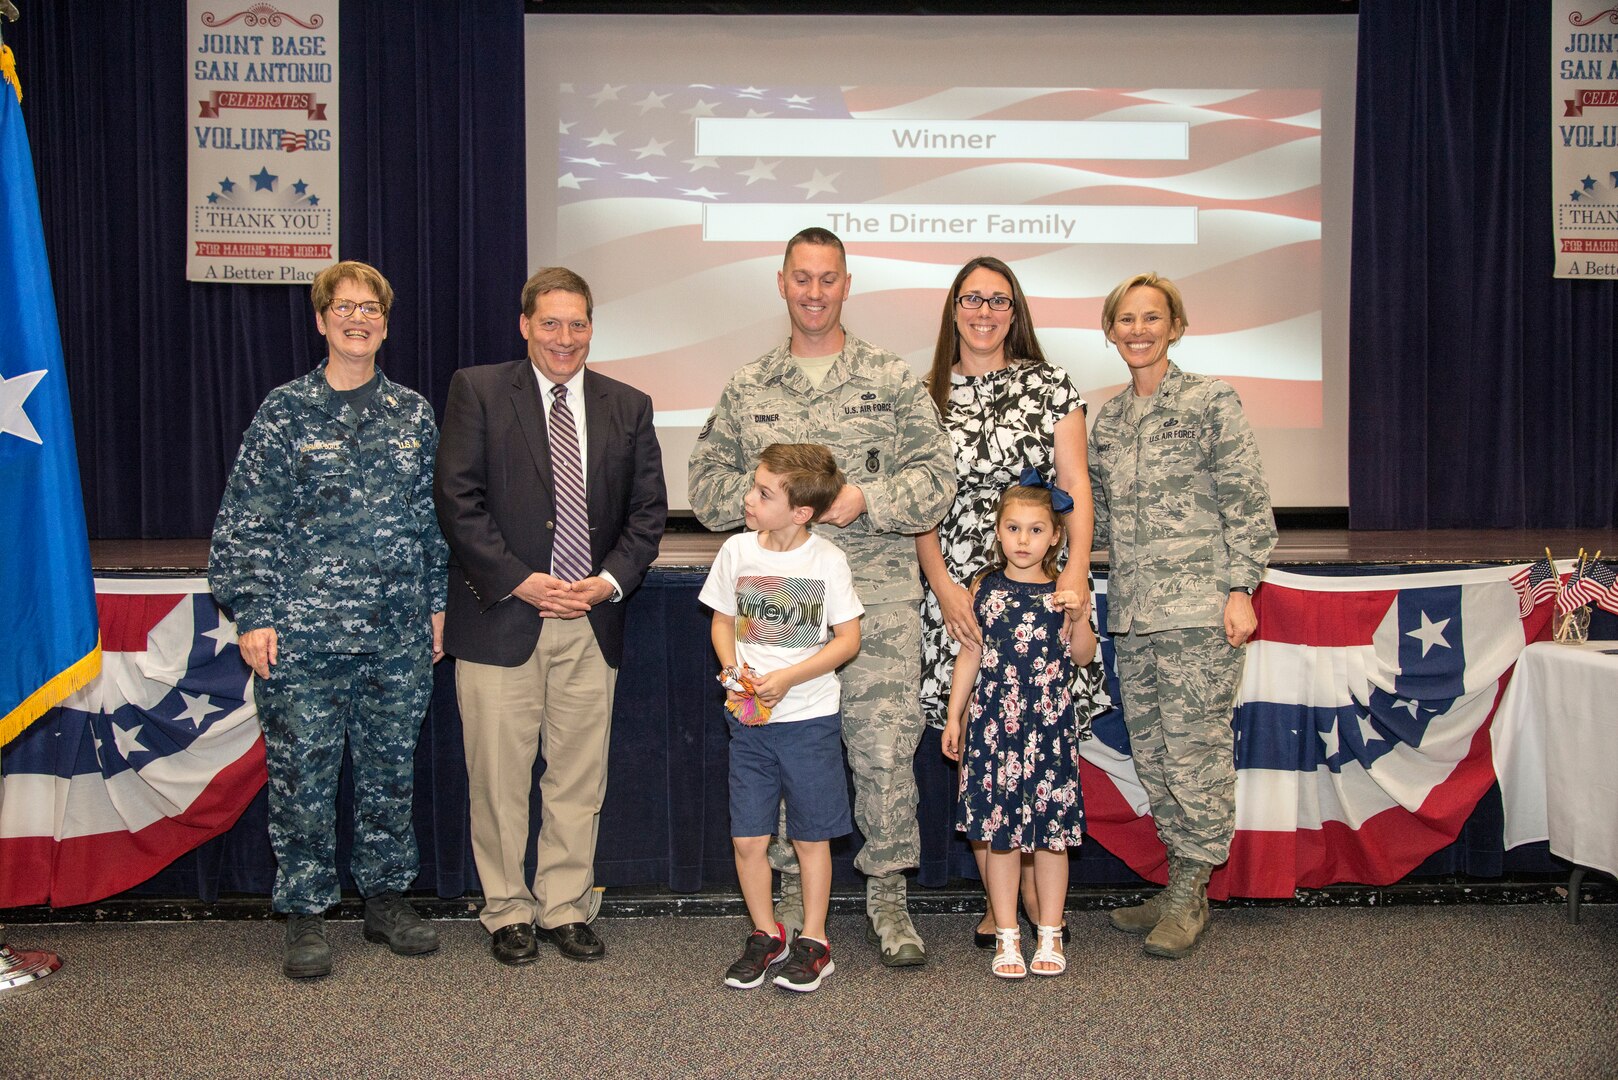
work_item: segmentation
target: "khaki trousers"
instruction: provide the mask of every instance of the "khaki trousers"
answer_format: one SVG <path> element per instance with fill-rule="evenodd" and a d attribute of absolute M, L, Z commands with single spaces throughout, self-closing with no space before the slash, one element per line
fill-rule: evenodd
<path fill-rule="evenodd" d="M 605 662 L 588 619 L 547 619 L 534 653 L 522 664 L 509 668 L 457 660 L 457 698 L 461 714 L 468 772 L 474 858 L 486 901 L 480 920 L 491 933 L 505 926 L 529 922 L 548 928 L 592 918 L 593 865 L 604 793 L 612 709 L 617 672 Z M 529 814 L 531 777 L 537 751 L 546 762 L 540 785 L 542 804 L 533 886 L 529 886 L 523 862 L 531 829 Z"/>

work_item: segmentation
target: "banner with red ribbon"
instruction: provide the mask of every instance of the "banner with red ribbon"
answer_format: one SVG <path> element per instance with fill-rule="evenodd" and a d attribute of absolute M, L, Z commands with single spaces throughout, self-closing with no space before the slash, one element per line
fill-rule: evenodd
<path fill-rule="evenodd" d="M 1561 278 L 1610 278 L 1618 275 L 1618 3 L 1553 0 L 1551 7 L 1552 152 L 1551 157 L 1554 237 L 1556 246 L 1554 276 Z"/>
<path fill-rule="evenodd" d="M 339 217 L 338 0 L 282 0 L 278 4 L 237 0 L 188 0 L 187 77 L 188 214 L 187 273 L 188 280 L 277 284 L 305 284 L 336 259 Z"/>

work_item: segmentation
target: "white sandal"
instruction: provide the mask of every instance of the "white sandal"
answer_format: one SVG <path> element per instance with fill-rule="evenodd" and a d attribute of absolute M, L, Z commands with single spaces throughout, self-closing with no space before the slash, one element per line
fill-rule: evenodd
<path fill-rule="evenodd" d="M 1058 951 L 1062 927 L 1038 925 L 1036 929 L 1038 937 L 1038 946 L 1031 959 L 1031 965 L 1045 963 L 1055 966 L 1044 970 L 1030 965 L 1031 972 L 1037 976 L 1053 977 L 1065 972 L 1067 963 L 1064 953 Z"/>
<path fill-rule="evenodd" d="M 1021 952 L 1020 931 L 1017 927 L 995 929 L 996 949 L 991 965 L 991 970 L 994 975 L 1002 979 L 1015 980 L 1023 979 L 1027 974 L 1028 968 Z"/>

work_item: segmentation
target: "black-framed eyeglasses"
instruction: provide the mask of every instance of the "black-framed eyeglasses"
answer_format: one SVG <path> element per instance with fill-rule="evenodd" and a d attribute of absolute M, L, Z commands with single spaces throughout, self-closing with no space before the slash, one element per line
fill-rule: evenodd
<path fill-rule="evenodd" d="M 387 311 L 380 302 L 376 301 L 357 302 L 342 298 L 336 298 L 330 303 L 329 309 L 339 317 L 346 318 L 350 316 L 357 310 L 364 318 L 372 320 L 380 319 Z"/>
<path fill-rule="evenodd" d="M 1005 311 L 1011 309 L 1013 305 L 1013 300 L 1010 296 L 1000 295 L 985 297 L 972 293 L 967 293 L 956 298 L 957 305 L 970 310 L 975 310 L 987 304 L 992 311 Z"/>

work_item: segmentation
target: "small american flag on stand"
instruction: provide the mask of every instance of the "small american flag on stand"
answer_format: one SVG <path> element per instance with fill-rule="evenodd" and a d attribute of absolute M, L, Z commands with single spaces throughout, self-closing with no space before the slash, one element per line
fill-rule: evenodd
<path fill-rule="evenodd" d="M 1556 595 L 1555 613 L 1559 616 L 1567 615 L 1581 607 L 1586 602 L 1577 598 L 1581 589 L 1586 568 L 1583 549 L 1581 549 L 1579 558 L 1574 562 L 1572 571 Z"/>
<path fill-rule="evenodd" d="M 1512 576 L 1511 583 L 1519 598 L 1519 615 L 1523 618 L 1528 617 L 1539 603 L 1557 595 L 1559 577 L 1548 555 Z"/>
<path fill-rule="evenodd" d="M 1588 603 L 1594 603 L 1610 613 L 1618 614 L 1618 573 L 1610 564 L 1597 561 L 1592 561 L 1583 567 L 1581 574 L 1577 569 L 1564 592 L 1568 611 Z"/>

